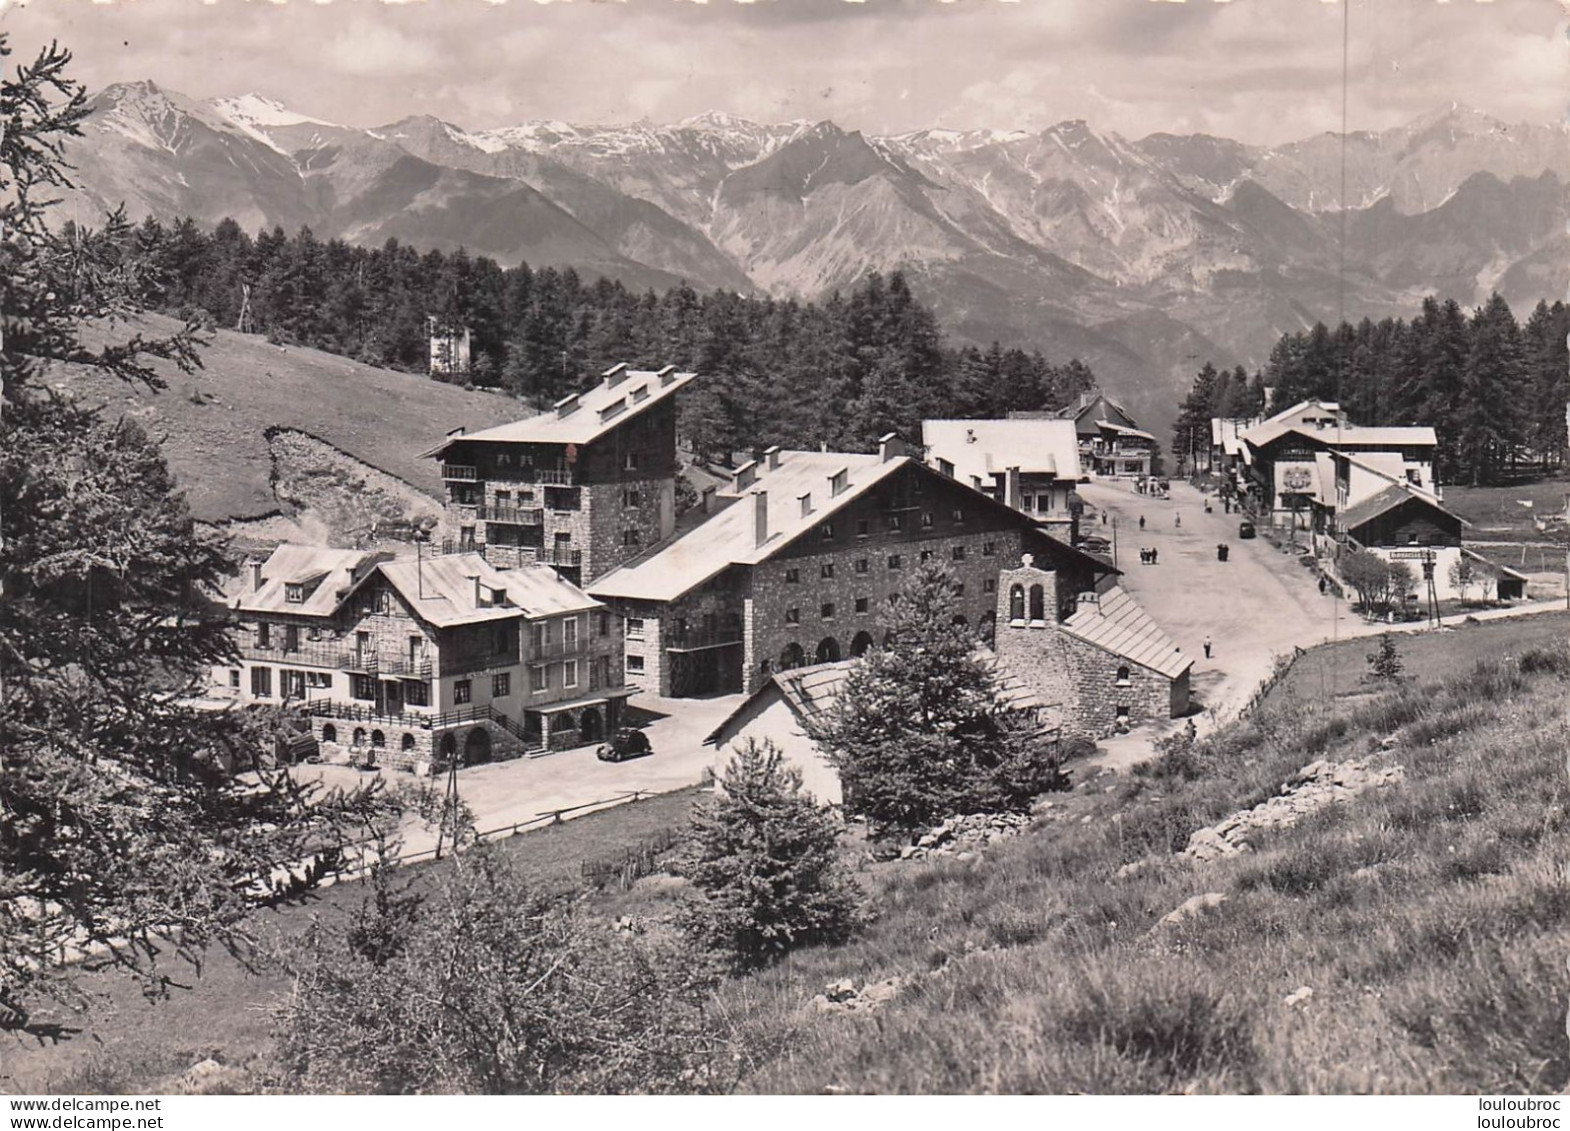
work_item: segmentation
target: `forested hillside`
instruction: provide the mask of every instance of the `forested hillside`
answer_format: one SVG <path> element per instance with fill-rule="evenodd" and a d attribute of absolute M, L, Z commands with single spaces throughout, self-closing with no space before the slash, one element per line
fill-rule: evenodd
<path fill-rule="evenodd" d="M 1365 425 L 1431 425 L 1439 437 L 1439 473 L 1444 481 L 1490 485 L 1523 463 L 1562 466 L 1566 452 L 1566 405 L 1570 398 L 1566 345 L 1570 314 L 1563 302 L 1539 302 L 1525 322 L 1520 324 L 1506 301 L 1498 293 L 1468 315 L 1454 300 L 1425 299 L 1416 318 L 1341 323 L 1335 330 L 1318 323 L 1311 330 L 1281 336 L 1261 374 L 1251 381 L 1241 370 L 1219 373 L 1208 364 L 1198 374 L 1174 427 L 1174 452 L 1208 448 L 1210 417 L 1250 417 L 1260 410 L 1265 385 L 1273 388 L 1273 405 L 1286 406 L 1310 397 L 1340 401 L 1354 423 Z"/>
<path fill-rule="evenodd" d="M 980 416 L 1060 407 L 1094 384 L 1092 371 L 1076 359 L 1060 366 L 1018 349 L 950 348 L 932 313 L 913 297 L 902 275 L 871 273 L 854 289 L 816 303 L 749 297 L 721 289 L 702 295 L 687 285 L 639 293 L 607 278 L 588 283 L 571 268 L 503 268 L 487 257 L 417 251 L 394 240 L 373 251 L 337 240 L 318 241 L 307 228 L 290 238 L 279 228 L 251 237 L 229 220 L 209 234 L 187 219 L 169 229 L 150 219 L 138 227 L 92 237 L 119 242 L 142 276 L 145 302 L 164 312 L 235 328 L 249 287 L 248 328 L 277 341 L 319 348 L 376 366 L 423 372 L 428 358 L 427 315 L 471 329 L 475 384 L 505 389 L 541 408 L 590 381 L 613 363 L 693 368 L 707 378 L 684 403 L 684 434 L 701 452 L 718 454 L 757 444 L 867 450 L 890 429 L 914 438 L 926 416 Z"/>

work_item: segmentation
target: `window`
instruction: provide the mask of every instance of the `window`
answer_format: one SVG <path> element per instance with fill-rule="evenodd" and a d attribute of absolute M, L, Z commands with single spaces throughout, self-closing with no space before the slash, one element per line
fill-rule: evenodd
<path fill-rule="evenodd" d="M 984 588 L 984 593 L 993 595 L 996 591 L 996 578 L 989 578 L 984 580 L 983 584 Z"/>
<path fill-rule="evenodd" d="M 453 701 L 455 705 L 468 704 L 472 701 L 472 685 L 469 679 L 455 680 L 453 687 Z"/>
<path fill-rule="evenodd" d="M 966 560 L 966 547 L 962 545 L 957 545 L 951 548 L 951 561 L 960 562 Z"/>
<path fill-rule="evenodd" d="M 512 639 L 511 626 L 506 624 L 493 625 L 492 642 L 492 652 L 501 656 L 511 651 Z"/>
<path fill-rule="evenodd" d="M 532 693 L 545 690 L 548 685 L 548 673 L 545 665 L 533 665 L 530 669 L 530 685 Z"/>
<path fill-rule="evenodd" d="M 625 454 L 624 467 L 625 470 L 636 470 L 639 466 L 639 452 L 628 452 Z"/>
<path fill-rule="evenodd" d="M 1029 612 L 1031 620 L 1037 622 L 1045 621 L 1044 604 L 1044 587 L 1038 584 L 1030 586 L 1029 595 Z"/>
<path fill-rule="evenodd" d="M 869 612 L 870 600 L 866 597 L 857 597 L 855 600 L 855 612 L 858 614 L 865 614 Z"/>
<path fill-rule="evenodd" d="M 989 541 L 983 543 L 981 552 L 983 557 L 991 557 L 996 555 L 997 546 L 995 542 Z"/>
<path fill-rule="evenodd" d="M 543 650 L 549 642 L 549 621 L 538 621 L 531 624 L 531 642 L 533 651 L 537 653 Z"/>
<path fill-rule="evenodd" d="M 828 542 L 832 540 L 834 536 L 834 528 L 832 522 L 824 522 L 819 529 L 820 541 Z"/>
<path fill-rule="evenodd" d="M 630 674 L 642 674 L 645 669 L 644 657 L 640 655 L 628 653 L 625 657 L 625 661 L 626 671 Z"/>
<path fill-rule="evenodd" d="M 508 467 L 511 463 L 511 455 L 505 452 L 497 453 L 496 462 L 498 467 Z"/>
<path fill-rule="evenodd" d="M 577 687 L 579 680 L 579 664 L 577 660 L 568 660 L 563 665 L 563 687 L 572 688 Z"/>
<path fill-rule="evenodd" d="M 504 698 L 511 695 L 510 672 L 493 673 L 492 680 L 492 688 L 491 693 L 493 698 Z"/>
<path fill-rule="evenodd" d="M 888 530 L 891 532 L 899 532 L 903 530 L 904 526 L 903 515 L 899 514 L 890 514 L 888 517 Z"/>
<path fill-rule="evenodd" d="M 786 570 L 785 579 L 786 583 L 795 584 L 800 582 L 800 572 L 798 568 L 790 568 Z"/>
<path fill-rule="evenodd" d="M 800 620 L 800 608 L 792 607 L 785 610 L 785 622 L 788 624 L 798 624 Z"/>
<path fill-rule="evenodd" d="M 856 521 L 856 537 L 863 538 L 870 536 L 870 528 L 871 524 L 869 519 L 862 518 Z"/>
<path fill-rule="evenodd" d="M 608 638 L 611 618 L 609 612 L 602 612 L 598 614 L 598 636 Z"/>
<path fill-rule="evenodd" d="M 305 673 L 307 688 L 314 690 L 330 689 L 333 684 L 333 677 L 331 673 L 310 671 Z"/>
<path fill-rule="evenodd" d="M 422 681 L 405 681 L 403 685 L 404 703 L 414 706 L 430 706 L 430 685 Z"/>
<path fill-rule="evenodd" d="M 285 589 L 286 601 L 289 603 L 304 603 L 305 595 L 304 585 L 299 583 L 286 583 Z"/>
<path fill-rule="evenodd" d="M 644 620 L 641 618 L 627 618 L 625 623 L 626 627 L 626 636 L 630 639 L 644 639 Z"/>
<path fill-rule="evenodd" d="M 920 519 L 920 525 L 922 529 L 929 529 L 933 527 L 934 523 L 933 517 L 930 512 L 922 512 Z"/>
<path fill-rule="evenodd" d="M 272 668 L 258 666 L 251 669 L 251 694 L 256 697 L 263 698 L 272 697 Z"/>
<path fill-rule="evenodd" d="M 865 574 L 869 572 L 870 562 L 868 558 L 862 558 L 855 561 L 854 569 L 857 574 Z"/>
<path fill-rule="evenodd" d="M 475 547 L 475 528 L 472 526 L 464 526 L 460 528 L 459 545 L 460 550 L 467 551 L 472 551 Z"/>
<path fill-rule="evenodd" d="M 1023 624 L 1025 616 L 1025 592 L 1023 586 L 1019 584 L 1011 586 L 1010 595 L 1010 620 L 1018 624 Z"/>
<path fill-rule="evenodd" d="M 563 621 L 562 625 L 563 631 L 563 643 L 566 648 L 571 649 L 576 647 L 578 642 L 578 630 L 579 626 L 577 617 L 572 617 Z"/>
<path fill-rule="evenodd" d="M 954 584 L 954 594 L 955 598 L 963 598 L 965 591 L 965 584 L 962 582 Z"/>
<path fill-rule="evenodd" d="M 375 596 L 377 614 L 388 615 L 391 611 L 391 595 L 389 591 L 385 590 L 379 590 Z"/>
<path fill-rule="evenodd" d="M 820 614 L 822 619 L 832 619 L 835 615 L 835 604 L 831 602 L 825 602 L 820 607 Z"/>
<path fill-rule="evenodd" d="M 930 561 L 934 555 L 934 551 L 930 549 L 925 549 L 920 552 L 920 561 L 924 563 Z"/>
<path fill-rule="evenodd" d="M 641 496 L 639 491 L 635 489 L 629 489 L 624 491 L 622 501 L 624 507 L 638 507 L 641 503 Z"/>
<path fill-rule="evenodd" d="M 624 547 L 634 547 L 640 545 L 640 534 L 637 528 L 625 528 L 622 537 Z"/>
<path fill-rule="evenodd" d="M 264 649 L 268 649 L 272 647 L 271 638 L 271 625 L 266 621 L 256 624 L 257 647 Z"/>
<path fill-rule="evenodd" d="M 965 514 L 963 508 L 955 508 L 952 513 L 953 521 L 957 524 L 963 524 L 965 521 Z"/>
<path fill-rule="evenodd" d="M 228 674 L 228 682 L 230 687 L 238 689 L 241 684 L 241 674 L 240 669 L 229 669 Z"/>
<path fill-rule="evenodd" d="M 887 568 L 892 571 L 897 571 L 903 569 L 903 562 L 902 555 L 896 554 L 889 556 L 887 560 Z"/>
<path fill-rule="evenodd" d="M 820 567 L 820 579 L 833 579 L 835 570 L 834 563 L 830 562 L 825 562 Z"/>
<path fill-rule="evenodd" d="M 1121 666 L 1117 669 L 1116 680 L 1119 686 L 1130 684 L 1130 668 L 1127 666 Z"/>
<path fill-rule="evenodd" d="M 375 679 L 367 674 L 353 673 L 351 677 L 351 698 L 363 701 L 374 701 L 376 697 Z"/>

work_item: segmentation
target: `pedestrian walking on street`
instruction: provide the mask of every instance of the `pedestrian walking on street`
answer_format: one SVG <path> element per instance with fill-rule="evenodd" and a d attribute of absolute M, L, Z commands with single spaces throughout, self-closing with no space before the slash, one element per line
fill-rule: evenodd
<path fill-rule="evenodd" d="M 1327 579 L 1322 575 L 1321 575 L 1318 582 L 1319 592 L 1323 595 L 1327 592 L 1328 586 Z"/>
<path fill-rule="evenodd" d="M 1181 516 L 1179 512 L 1174 512 L 1174 522 L 1175 528 L 1181 528 Z"/>
<path fill-rule="evenodd" d="M 1204 654 L 1207 659 L 1211 657 L 1212 651 L 1212 639 L 1208 634 L 1204 637 L 1203 644 Z"/>
<path fill-rule="evenodd" d="M 1139 529 L 1144 530 L 1146 521 L 1145 518 L 1142 514 L 1139 518 Z"/>

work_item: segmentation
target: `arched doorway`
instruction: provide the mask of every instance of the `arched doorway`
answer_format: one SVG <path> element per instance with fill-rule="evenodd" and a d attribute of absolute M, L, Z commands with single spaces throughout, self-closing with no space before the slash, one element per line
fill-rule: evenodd
<path fill-rule="evenodd" d="M 450 762 L 456 754 L 456 737 L 453 731 L 449 730 L 442 733 L 439 745 L 439 752 L 443 762 Z"/>
<path fill-rule="evenodd" d="M 335 725 L 329 722 L 323 725 L 321 733 L 321 742 L 337 743 L 337 735 Z"/>
<path fill-rule="evenodd" d="M 874 643 L 872 635 L 864 630 L 857 633 L 852 642 L 850 654 L 854 657 L 860 657 L 873 647 Z"/>
<path fill-rule="evenodd" d="M 386 740 L 384 732 L 379 729 L 374 729 L 371 734 L 370 739 L 372 748 L 383 749 L 386 745 Z"/>
<path fill-rule="evenodd" d="M 416 746 L 416 740 L 414 734 L 405 732 L 402 736 L 400 743 L 400 747 L 402 751 L 407 752 L 413 751 Z"/>
<path fill-rule="evenodd" d="M 805 662 L 805 654 L 799 643 L 791 642 L 782 652 L 780 659 L 780 670 L 788 670 L 802 666 Z"/>
<path fill-rule="evenodd" d="M 352 745 L 357 748 L 365 747 L 366 743 L 366 730 L 362 727 L 356 727 L 353 732 L 352 741 Z"/>
<path fill-rule="evenodd" d="M 598 708 L 588 707 L 582 711 L 579 722 L 579 731 L 582 742 L 586 744 L 600 741 L 604 737 L 605 729 L 603 719 Z"/>
<path fill-rule="evenodd" d="M 841 657 L 840 647 L 834 637 L 827 637 L 819 642 L 816 652 L 816 663 L 822 663 L 837 662 Z"/>
<path fill-rule="evenodd" d="M 951 620 L 952 625 L 959 627 L 968 627 L 968 618 L 963 614 L 955 614 Z"/>
<path fill-rule="evenodd" d="M 491 740 L 488 731 L 482 727 L 477 727 L 470 731 L 465 740 L 464 751 L 464 764 L 471 765 L 489 761 L 491 756 Z"/>

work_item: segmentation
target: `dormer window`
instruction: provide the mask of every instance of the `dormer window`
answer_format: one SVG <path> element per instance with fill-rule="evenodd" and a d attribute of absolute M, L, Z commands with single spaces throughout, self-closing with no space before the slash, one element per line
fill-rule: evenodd
<path fill-rule="evenodd" d="M 836 497 L 845 490 L 848 485 L 848 469 L 842 469 L 833 474 L 830 478 L 831 497 Z"/>
<path fill-rule="evenodd" d="M 305 600 L 305 587 L 303 583 L 286 583 L 285 588 L 285 598 L 288 603 L 297 604 L 302 604 Z"/>

